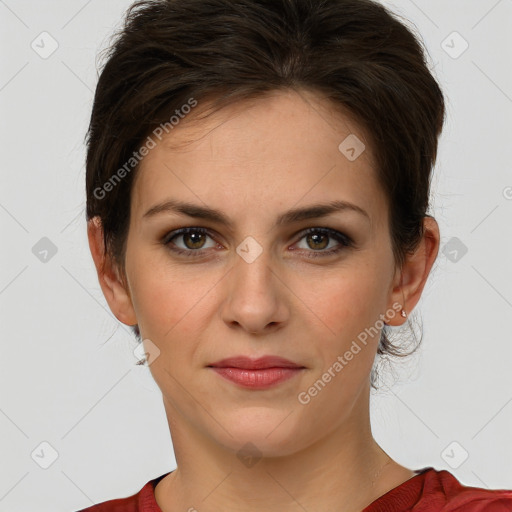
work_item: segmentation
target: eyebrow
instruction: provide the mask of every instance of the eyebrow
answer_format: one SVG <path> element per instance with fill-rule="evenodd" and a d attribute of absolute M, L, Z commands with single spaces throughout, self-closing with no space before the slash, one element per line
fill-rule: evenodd
<path fill-rule="evenodd" d="M 223 212 L 209 207 L 201 206 L 186 202 L 171 199 L 155 205 L 143 214 L 143 218 L 150 218 L 162 213 L 176 213 L 199 219 L 209 220 L 225 226 L 230 229 L 233 229 L 233 223 Z M 365 217 L 371 222 L 370 216 L 364 209 L 350 202 L 340 200 L 336 200 L 331 202 L 315 204 L 305 207 L 292 209 L 280 215 L 277 219 L 275 225 L 279 226 L 310 219 L 319 218 L 324 217 L 337 212 L 346 211 L 354 211 Z"/>

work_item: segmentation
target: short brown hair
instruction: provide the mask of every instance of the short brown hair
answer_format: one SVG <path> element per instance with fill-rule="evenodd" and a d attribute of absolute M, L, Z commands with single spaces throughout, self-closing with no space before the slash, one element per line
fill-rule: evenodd
<path fill-rule="evenodd" d="M 377 163 L 377 177 L 387 197 L 390 210 L 390 232 L 396 265 L 402 266 L 406 253 L 415 248 L 423 236 L 423 218 L 427 215 L 431 174 L 436 159 L 438 139 L 444 122 L 445 108 L 442 91 L 429 70 L 421 41 L 392 13 L 373 0 L 147 0 L 134 3 L 127 11 L 125 22 L 106 54 L 107 59 L 98 81 L 87 138 L 87 159 L 86 166 L 87 220 L 99 215 L 103 229 L 106 254 L 123 269 L 125 247 L 129 224 L 131 188 L 138 165 L 109 187 L 109 193 L 103 197 L 98 192 L 132 156 L 149 134 L 192 98 L 196 101 L 211 100 L 214 110 L 231 103 L 281 89 L 308 90 L 316 92 L 350 113 L 370 136 Z M 378 349 L 379 354 L 405 355 L 389 341 L 384 326 Z M 136 325 L 133 332 L 141 339 Z"/>

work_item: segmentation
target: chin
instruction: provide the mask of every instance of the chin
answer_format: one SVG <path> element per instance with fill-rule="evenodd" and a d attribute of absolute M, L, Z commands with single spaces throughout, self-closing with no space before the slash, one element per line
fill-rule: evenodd
<path fill-rule="evenodd" d="M 301 449 L 301 445 L 305 443 L 303 426 L 296 424 L 292 414 L 279 410 L 267 408 L 249 408 L 245 409 L 239 409 L 227 420 L 228 430 L 231 436 L 222 429 L 218 432 L 221 436 L 218 442 L 236 453 L 239 458 L 245 456 L 257 458 L 262 457 L 278 457 L 290 455 Z"/>

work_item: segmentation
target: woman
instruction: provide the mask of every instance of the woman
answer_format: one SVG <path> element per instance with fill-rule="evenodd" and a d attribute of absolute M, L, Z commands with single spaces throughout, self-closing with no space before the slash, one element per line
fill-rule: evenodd
<path fill-rule="evenodd" d="M 134 4 L 110 52 L 97 87 L 88 137 L 87 170 L 87 210 L 89 243 L 102 289 L 113 313 L 143 341 L 146 362 L 162 393 L 178 468 L 147 483 L 137 494 L 90 507 L 87 511 L 331 511 L 358 512 L 458 510 L 467 511 L 512 511 L 512 492 L 462 486 L 451 473 L 429 467 L 413 470 L 396 463 L 374 440 L 370 427 L 369 394 L 376 381 L 375 355 L 400 352 L 387 338 L 388 326 L 401 326 L 418 302 L 439 249 L 439 227 L 427 212 L 430 178 L 445 115 L 443 93 L 427 68 L 420 41 L 381 5 L 367 0 L 155 0 Z"/>

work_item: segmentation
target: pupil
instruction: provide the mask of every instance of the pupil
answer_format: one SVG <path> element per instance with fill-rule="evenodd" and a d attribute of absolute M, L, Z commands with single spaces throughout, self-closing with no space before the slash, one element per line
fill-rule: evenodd
<path fill-rule="evenodd" d="M 201 242 L 205 242 L 200 238 L 204 235 L 201 233 L 189 233 L 185 235 L 185 239 L 187 240 L 191 240 L 192 244 L 192 248 L 198 248 L 198 246 L 196 245 L 202 246 Z"/>
<path fill-rule="evenodd" d="M 320 238 L 324 238 L 324 242 L 322 245 L 322 247 L 315 247 L 318 248 L 324 248 L 326 247 L 325 240 L 327 237 L 326 235 L 320 234 L 313 234 L 315 235 L 310 235 L 310 238 L 313 239 L 313 243 L 316 244 L 320 243 L 318 239 Z"/>

